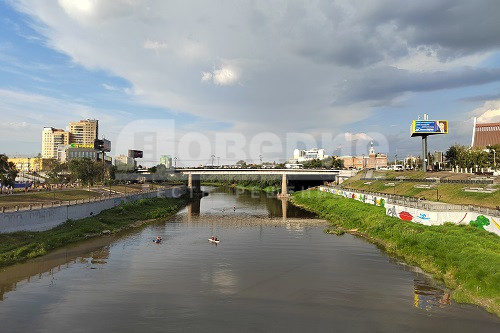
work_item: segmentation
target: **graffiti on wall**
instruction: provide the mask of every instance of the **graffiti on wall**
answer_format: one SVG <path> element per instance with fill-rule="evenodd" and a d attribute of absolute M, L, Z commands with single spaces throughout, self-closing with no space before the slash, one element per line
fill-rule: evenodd
<path fill-rule="evenodd" d="M 476 227 L 480 229 L 485 230 L 485 228 L 483 227 L 490 225 L 490 220 L 483 215 L 479 215 L 475 220 L 471 220 L 469 223 L 469 225 Z"/>

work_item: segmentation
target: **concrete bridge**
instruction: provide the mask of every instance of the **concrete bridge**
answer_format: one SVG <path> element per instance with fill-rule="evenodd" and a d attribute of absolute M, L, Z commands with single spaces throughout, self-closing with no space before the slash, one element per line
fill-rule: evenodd
<path fill-rule="evenodd" d="M 186 169 L 177 169 L 174 171 L 188 176 L 188 188 L 192 191 L 197 192 L 201 191 L 201 181 L 200 179 L 202 175 L 281 175 L 282 179 L 282 186 L 281 195 L 285 197 L 288 193 L 287 187 L 289 178 L 300 178 L 331 181 L 337 181 L 340 174 L 346 170 L 334 170 L 312 169 L 206 169 L 188 168 Z"/>

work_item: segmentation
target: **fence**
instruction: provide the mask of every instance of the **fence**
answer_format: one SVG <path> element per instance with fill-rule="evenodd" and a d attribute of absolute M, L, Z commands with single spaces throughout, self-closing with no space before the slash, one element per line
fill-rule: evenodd
<path fill-rule="evenodd" d="M 186 186 L 179 186 L 155 191 L 149 191 L 127 195 L 109 195 L 103 198 L 77 200 L 59 203 L 59 205 L 50 205 L 50 207 L 37 208 L 33 206 L 25 209 L 16 209 L 9 212 L 5 211 L 0 214 L 0 233 L 6 233 L 20 231 L 42 231 L 50 229 L 65 222 L 69 219 L 76 220 L 99 214 L 103 210 L 112 208 L 126 202 L 132 202 L 143 198 L 164 197 L 177 197 L 186 193 Z"/>
<path fill-rule="evenodd" d="M 472 205 L 467 205 L 443 203 L 426 201 L 413 197 L 408 197 L 368 191 L 330 186 L 333 188 L 340 190 L 349 191 L 376 196 L 382 196 L 387 198 L 387 204 L 394 204 L 404 206 L 411 208 L 421 209 L 431 211 L 448 211 L 453 212 L 466 211 L 489 215 L 497 217 L 500 217 L 500 206 L 495 209 L 491 208 Z"/>

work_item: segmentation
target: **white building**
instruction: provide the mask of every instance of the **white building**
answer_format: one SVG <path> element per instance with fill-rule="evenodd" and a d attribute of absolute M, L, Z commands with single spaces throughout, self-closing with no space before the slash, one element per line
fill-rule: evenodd
<path fill-rule="evenodd" d="M 115 157 L 114 162 L 115 165 L 119 171 L 131 171 L 135 170 L 137 166 L 136 163 L 135 159 L 132 158 L 125 155 L 120 155 Z"/>
<path fill-rule="evenodd" d="M 328 157 L 329 156 L 324 154 L 324 149 L 313 148 L 310 150 L 303 150 L 295 149 L 294 151 L 294 155 L 293 159 L 297 162 L 301 162 L 314 160 L 315 159 L 322 160 Z"/>
<path fill-rule="evenodd" d="M 42 158 L 57 158 L 57 150 L 59 145 L 67 145 L 69 142 L 70 133 L 67 132 L 61 129 L 57 129 L 50 127 L 44 127 L 42 133 Z"/>
<path fill-rule="evenodd" d="M 173 167 L 172 164 L 172 157 L 169 155 L 162 155 L 160 158 L 160 164 L 164 165 L 167 169 L 169 169 Z"/>

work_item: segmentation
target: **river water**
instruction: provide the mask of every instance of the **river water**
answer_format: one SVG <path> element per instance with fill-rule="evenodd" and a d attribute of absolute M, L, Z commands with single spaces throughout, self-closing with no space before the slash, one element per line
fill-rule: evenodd
<path fill-rule="evenodd" d="M 458 304 L 450 300 L 450 294 L 438 282 L 387 256 L 374 245 L 348 234 L 341 236 L 323 234 L 325 222 L 294 206 L 262 194 L 241 193 L 226 189 L 212 189 L 211 194 L 166 220 L 117 235 L 91 240 L 67 247 L 27 263 L 4 268 L 0 272 L 0 332 L 166 332 L 214 330 L 222 332 L 447 332 L 500 332 L 500 319 L 477 307 Z M 221 242 L 217 245 L 207 242 L 210 235 L 217 235 Z M 159 235 L 164 241 L 158 245 L 151 241 Z"/>

